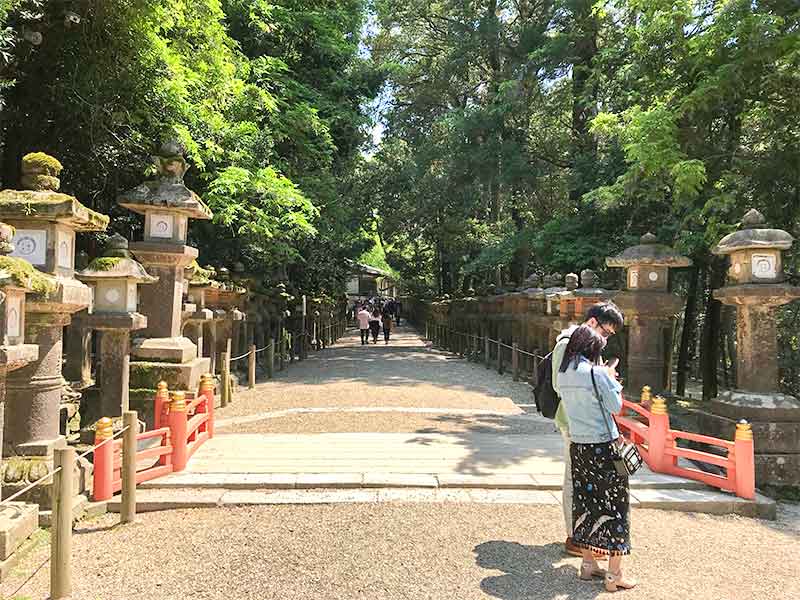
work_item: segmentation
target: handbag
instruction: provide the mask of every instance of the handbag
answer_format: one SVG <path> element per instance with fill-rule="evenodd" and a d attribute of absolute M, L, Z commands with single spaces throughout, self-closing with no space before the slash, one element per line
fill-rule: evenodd
<path fill-rule="evenodd" d="M 595 379 L 593 366 L 590 371 L 595 395 L 597 397 L 603 419 L 607 429 L 610 439 L 611 437 L 612 458 L 616 472 L 621 476 L 628 477 L 634 474 L 641 467 L 643 460 L 637 446 L 635 444 L 627 442 L 618 443 L 614 441 L 609 422 L 598 391 Z"/>

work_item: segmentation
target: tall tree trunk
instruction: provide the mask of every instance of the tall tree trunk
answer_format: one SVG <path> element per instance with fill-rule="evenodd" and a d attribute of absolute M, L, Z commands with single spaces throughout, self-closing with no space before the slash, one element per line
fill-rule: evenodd
<path fill-rule="evenodd" d="M 720 351 L 719 336 L 721 321 L 722 304 L 717 300 L 713 298 L 713 291 L 724 285 L 726 272 L 725 260 L 719 257 L 713 257 L 710 261 L 710 265 L 708 277 L 707 301 L 702 341 L 701 356 L 703 384 L 703 400 L 710 400 L 718 395 L 718 380 L 717 369 L 719 362 Z"/>
<path fill-rule="evenodd" d="M 599 27 L 592 0 L 579 0 L 574 11 L 575 32 L 573 42 L 572 83 L 572 180 L 570 184 L 569 197 L 571 204 L 580 209 L 582 195 L 591 189 L 592 171 L 596 167 L 595 160 L 597 147 L 593 136 L 589 131 L 590 121 L 597 115 L 597 99 L 598 93 L 596 81 L 593 76 L 595 58 L 598 53 L 597 39 L 599 31 Z"/>
<path fill-rule="evenodd" d="M 705 280 L 705 268 L 701 269 L 694 265 L 689 272 L 689 283 L 678 357 L 678 363 L 676 389 L 677 396 L 685 396 L 690 362 L 695 350 L 697 325 L 698 281 L 701 277 Z"/>

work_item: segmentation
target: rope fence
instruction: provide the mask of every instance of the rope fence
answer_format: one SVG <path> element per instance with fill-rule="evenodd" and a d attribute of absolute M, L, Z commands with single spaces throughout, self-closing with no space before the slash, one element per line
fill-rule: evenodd
<path fill-rule="evenodd" d="M 113 435 L 78 455 L 73 447 L 59 448 L 54 449 L 54 469 L 50 472 L 0 502 L 0 507 L 9 506 L 13 501 L 40 485 L 53 483 L 53 500 L 51 524 L 50 554 L 16 589 L 10 596 L 15 599 L 46 565 L 50 564 L 50 597 L 56 599 L 71 597 L 72 591 L 72 572 L 73 494 L 74 467 L 79 460 L 93 453 L 131 429 L 129 423 Z M 135 505 L 135 477 L 132 483 L 123 478 L 123 505 L 131 503 L 131 494 Z M 123 514 L 120 522 L 124 523 L 133 521 L 132 516 Z M 135 411 L 132 422 L 137 423 Z M 126 414 L 126 420 L 130 421 L 130 417 Z"/>
<path fill-rule="evenodd" d="M 283 370 L 287 363 L 306 359 L 309 347 L 317 351 L 322 350 L 335 343 L 346 332 L 346 321 L 340 319 L 322 326 L 315 320 L 310 321 L 313 329 L 293 332 L 282 326 L 277 333 L 278 339 L 270 339 L 268 344 L 259 349 L 252 343 L 248 351 L 231 358 L 230 350 L 221 354 L 221 405 L 225 407 L 233 400 L 233 380 L 231 372 L 232 365 L 247 358 L 248 389 L 255 389 L 256 383 L 257 355 L 267 352 L 266 365 L 267 379 L 273 379 L 275 370 L 277 357 L 277 370 Z"/>
<path fill-rule="evenodd" d="M 484 361 L 487 368 L 495 365 L 498 373 L 503 374 L 506 369 L 506 365 L 510 365 L 514 381 L 518 381 L 522 373 L 526 373 L 526 378 L 530 383 L 535 384 L 539 361 L 545 358 L 537 351 L 530 352 L 520 348 L 518 343 L 507 344 L 501 340 L 477 334 L 457 330 L 449 326 L 428 322 L 426 326 L 425 338 L 430 340 L 437 346 L 476 362 Z"/>

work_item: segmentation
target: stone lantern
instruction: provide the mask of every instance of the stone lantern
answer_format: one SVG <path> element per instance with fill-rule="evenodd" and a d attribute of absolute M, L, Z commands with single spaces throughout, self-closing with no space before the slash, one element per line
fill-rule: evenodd
<path fill-rule="evenodd" d="M 158 282 L 142 289 L 140 295 L 140 309 L 148 318 L 147 326 L 134 343 L 131 371 L 131 387 L 148 389 L 153 388 L 160 379 L 166 380 L 172 389 L 196 389 L 201 374 L 208 371 L 209 359 L 199 358 L 196 345 L 182 334 L 183 301 L 185 268 L 197 258 L 198 250 L 186 245 L 189 218 L 210 220 L 212 213 L 198 196 L 185 185 L 183 179 L 188 167 L 179 144 L 171 142 L 164 145 L 154 159 L 157 170 L 156 178 L 122 194 L 118 200 L 119 205 L 144 216 L 144 240 L 130 245 L 131 250 L 149 274 L 158 278 Z"/>
<path fill-rule="evenodd" d="M 626 322 L 627 350 L 626 388 L 634 395 L 645 385 L 651 386 L 655 394 L 667 392 L 671 389 L 672 344 L 675 319 L 684 304 L 681 298 L 669 292 L 668 285 L 669 268 L 689 267 L 692 260 L 679 254 L 668 246 L 659 243 L 653 234 L 647 233 L 640 238 L 640 244 L 627 249 L 617 256 L 605 259 L 607 266 L 627 269 L 625 290 L 614 295 L 614 301 L 624 313 Z"/>
<path fill-rule="evenodd" d="M 63 328 L 70 323 L 72 314 L 91 305 L 91 293 L 88 287 L 74 278 L 75 232 L 103 231 L 108 226 L 108 218 L 85 207 L 74 197 L 58 192 L 61 166 L 57 160 L 42 153 L 35 153 L 24 156 L 22 166 L 24 190 L 3 190 L 0 194 L 0 216 L 15 228 L 13 256 L 24 259 L 41 271 L 53 276 L 52 291 L 38 290 L 26 304 L 25 338 L 39 346 L 39 358 L 8 376 L 8 408 L 5 426 L 5 450 L 20 456 L 51 460 L 53 448 L 65 446 L 66 440 L 60 433 L 60 406 L 64 385 L 61 369 L 62 357 Z"/>
<path fill-rule="evenodd" d="M 78 278 L 90 285 L 94 293 L 94 310 L 84 320 L 90 329 L 101 331 L 100 346 L 100 392 L 99 413 L 91 415 L 83 415 L 85 421 L 95 422 L 98 417 L 118 417 L 129 408 L 129 382 L 130 332 L 147 327 L 147 318 L 138 312 L 138 285 L 143 284 L 153 284 L 157 279 L 146 272 L 142 265 L 133 259 L 128 249 L 128 241 L 116 233 L 110 239 L 103 256 L 92 261 L 85 270 L 77 274 Z"/>
<path fill-rule="evenodd" d="M 24 260 L 6 256 L 15 249 L 11 243 L 14 233 L 12 227 L 0 222 L 0 447 L 2 447 L 2 430 L 6 397 L 6 374 L 28 364 L 38 359 L 38 346 L 31 344 L 26 344 L 24 338 L 26 294 L 32 292 L 33 278 L 40 278 L 39 285 L 47 281 L 47 276 L 38 273 Z M 19 545 L 35 531 L 38 525 L 38 506 L 30 504 L 18 503 L 0 508 L 0 537 L 6 542 L 0 545 L 0 565 L 4 565 Z M 5 478 L 8 465 L 4 465 L 0 478 L 0 486 Z M 11 482 L 16 483 L 12 466 L 8 478 Z"/>
<path fill-rule="evenodd" d="M 755 440 L 756 484 L 787 485 L 800 485 L 800 401 L 779 391 L 778 353 L 776 323 L 776 308 L 800 297 L 800 288 L 783 282 L 782 251 L 790 249 L 794 239 L 786 231 L 769 228 L 759 211 L 751 210 L 742 219 L 741 229 L 724 237 L 712 251 L 716 254 L 730 256 L 729 283 L 715 292 L 714 297 L 724 304 L 737 308 L 736 389 L 722 392 L 719 397 L 709 402 L 710 414 L 706 414 L 705 425 L 716 434 L 729 437 L 736 421 L 743 418 L 751 422 Z"/>

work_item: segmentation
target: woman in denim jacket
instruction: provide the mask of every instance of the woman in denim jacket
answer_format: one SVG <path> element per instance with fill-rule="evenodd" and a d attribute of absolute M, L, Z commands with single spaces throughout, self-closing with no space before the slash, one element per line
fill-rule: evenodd
<path fill-rule="evenodd" d="M 618 475 L 613 464 L 613 447 L 619 435 L 613 416 L 622 408 L 621 386 L 617 380 L 615 368 L 598 364 L 607 341 L 589 326 L 581 326 L 572 334 L 559 369 L 557 386 L 568 418 L 571 439 L 570 454 L 572 465 L 573 499 L 573 543 L 581 549 L 583 560 L 580 571 L 580 579 L 591 580 L 593 576 L 604 577 L 606 591 L 635 587 L 635 581 L 623 577 L 621 570 L 622 556 L 630 553 L 629 498 L 628 478 Z M 609 568 L 607 572 L 599 568 L 593 553 L 609 556 Z"/>

